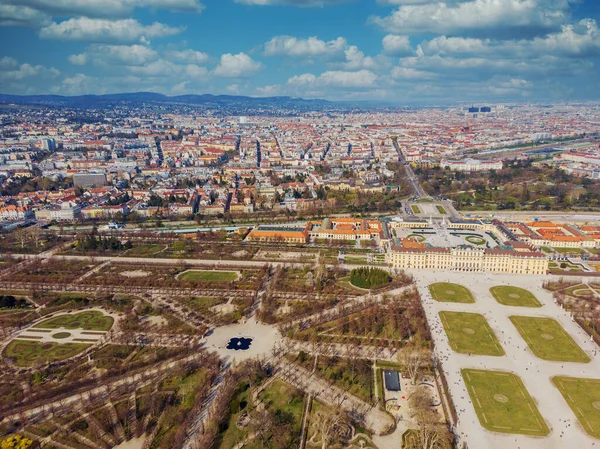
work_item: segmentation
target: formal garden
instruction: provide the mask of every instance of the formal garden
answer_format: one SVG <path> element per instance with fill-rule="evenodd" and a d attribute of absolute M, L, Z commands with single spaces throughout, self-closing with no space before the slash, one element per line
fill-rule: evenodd
<path fill-rule="evenodd" d="M 488 430 L 495 432 L 520 434 L 536 436 L 547 436 L 550 431 L 535 402 L 523 384 L 522 380 L 516 375 L 511 373 L 498 371 L 488 371 L 473 369 L 462 369 L 462 375 L 481 425 Z"/>
<path fill-rule="evenodd" d="M 439 302 L 468 303 L 475 303 L 475 299 L 469 289 L 461 285 L 452 283 L 442 282 L 432 284 L 428 286 L 433 299 Z"/>
<path fill-rule="evenodd" d="M 591 359 L 577 344 L 564 328 L 554 319 L 549 318 L 518 316 L 511 316 L 510 320 L 536 356 L 542 359 L 552 361 L 583 363 L 589 363 Z"/>
<path fill-rule="evenodd" d="M 484 316 L 476 313 L 442 311 L 438 313 L 449 340 L 450 345 L 454 351 L 467 354 L 495 356 L 503 356 L 505 353 L 499 341 Z"/>

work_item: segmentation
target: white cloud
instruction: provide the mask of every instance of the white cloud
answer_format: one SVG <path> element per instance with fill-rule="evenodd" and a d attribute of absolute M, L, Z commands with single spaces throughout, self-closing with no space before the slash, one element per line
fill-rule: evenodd
<path fill-rule="evenodd" d="M 265 56 L 287 56 L 296 57 L 317 56 L 338 54 L 342 53 L 347 46 L 346 40 L 342 37 L 326 42 L 319 39 L 315 36 L 304 39 L 297 38 L 292 36 L 283 35 L 274 37 L 266 43 L 264 52 Z"/>
<path fill-rule="evenodd" d="M 384 53 L 387 54 L 397 56 L 410 54 L 414 52 L 411 45 L 410 41 L 409 36 L 388 34 L 383 38 L 382 42 Z"/>
<path fill-rule="evenodd" d="M 114 20 L 114 21 L 103 19 L 92 19 L 84 17 L 74 18 L 58 23 L 53 23 L 45 27 L 40 30 L 40 37 L 46 39 L 55 39 L 73 41 L 80 41 L 110 43 L 123 43 L 146 42 L 148 38 L 157 38 L 175 35 L 184 31 L 185 27 L 171 27 L 158 22 L 146 26 L 133 19 Z"/>
<path fill-rule="evenodd" d="M 43 13 L 54 16 L 117 17 L 127 17 L 131 15 L 135 8 L 151 8 L 174 11 L 197 12 L 203 11 L 204 7 L 199 0 L 1 0 L 2 3 L 38 11 L 38 13 Z"/>
<path fill-rule="evenodd" d="M 237 78 L 238 77 L 249 77 L 262 68 L 262 64 L 253 60 L 251 57 L 244 53 L 239 53 L 235 55 L 228 53 L 221 56 L 219 65 L 214 69 L 213 74 L 217 76 Z"/>
<path fill-rule="evenodd" d="M 510 59 L 523 62 L 544 55 L 575 58 L 595 56 L 600 54 L 600 35 L 597 24 L 593 19 L 584 19 L 577 23 L 563 26 L 560 32 L 549 34 L 543 37 L 539 37 L 529 40 L 498 40 L 441 36 L 420 44 L 417 55 L 437 55 L 481 57 L 492 59 Z"/>
<path fill-rule="evenodd" d="M 81 73 L 79 73 L 73 76 L 65 78 L 57 89 L 61 93 L 65 95 L 80 95 L 87 94 L 91 92 L 99 93 L 103 93 L 102 91 L 98 91 L 98 86 L 102 85 L 99 79 L 93 77 L 89 77 Z"/>
<path fill-rule="evenodd" d="M 35 94 L 38 86 L 44 86 L 44 93 L 47 93 L 47 85 L 58 77 L 61 73 L 56 68 L 39 65 L 34 65 L 27 63 L 20 64 L 16 59 L 9 57 L 0 58 L 0 85 L 4 93 L 25 94 Z"/>
<path fill-rule="evenodd" d="M 324 86 L 338 88 L 365 88 L 374 86 L 378 76 L 374 73 L 368 70 L 361 70 L 356 72 L 342 71 L 327 71 L 318 76 L 311 74 L 296 75 L 287 80 L 288 85 L 305 86 L 309 85 L 314 86 Z"/>
<path fill-rule="evenodd" d="M 391 72 L 392 78 L 397 79 L 431 79 L 436 77 L 436 74 L 411 68 L 399 67 L 394 67 Z"/>
<path fill-rule="evenodd" d="M 18 26 L 33 27 L 49 23 L 49 17 L 41 11 L 22 5 L 0 4 L 0 26 Z"/>
<path fill-rule="evenodd" d="M 69 56 L 68 59 L 70 63 L 74 65 L 81 66 L 86 65 L 89 59 L 88 54 L 86 53 L 82 53 L 80 54 L 74 54 Z"/>
<path fill-rule="evenodd" d="M 235 2 L 248 5 L 267 6 L 274 5 L 287 5 L 294 6 L 307 7 L 324 6 L 332 4 L 338 4 L 350 1 L 351 0 L 235 0 Z"/>
<path fill-rule="evenodd" d="M 363 52 L 359 50 L 356 46 L 350 46 L 345 50 L 346 61 L 342 68 L 349 70 L 355 70 L 364 68 L 371 69 L 375 68 L 376 64 L 375 60 L 371 57 L 365 56 Z"/>
<path fill-rule="evenodd" d="M 9 57 L 5 56 L 7 57 L 4 57 L 0 58 L 0 71 L 11 70 L 9 69 L 14 69 L 18 66 L 18 62 L 15 58 Z"/>
<path fill-rule="evenodd" d="M 98 65 L 128 65 L 137 66 L 147 64 L 157 58 L 157 52 L 149 47 L 142 45 L 112 45 L 97 44 L 89 46 L 85 53 L 72 55 L 68 58 L 73 65 L 85 65 L 90 61 Z"/>
<path fill-rule="evenodd" d="M 441 1 L 414 5 L 402 5 L 387 17 L 374 17 L 370 20 L 390 32 L 417 33 L 453 34 L 460 33 L 465 34 L 476 33 L 490 35 L 514 36 L 515 33 L 532 36 L 542 34 L 558 29 L 568 21 L 570 15 L 569 0 L 474 0 L 451 5 Z"/>
<path fill-rule="evenodd" d="M 227 87 L 227 91 L 233 94 L 239 94 L 240 92 L 240 85 L 238 84 L 232 84 L 228 86 Z"/>
<path fill-rule="evenodd" d="M 255 90 L 258 95 L 267 97 L 270 96 L 276 96 L 281 95 L 282 91 L 282 87 L 279 85 L 267 85 L 265 86 L 257 87 Z"/>
<path fill-rule="evenodd" d="M 207 62 L 209 58 L 208 54 L 202 52 L 189 49 L 178 51 L 169 51 L 167 56 L 171 59 L 176 61 L 197 64 L 203 64 Z"/>

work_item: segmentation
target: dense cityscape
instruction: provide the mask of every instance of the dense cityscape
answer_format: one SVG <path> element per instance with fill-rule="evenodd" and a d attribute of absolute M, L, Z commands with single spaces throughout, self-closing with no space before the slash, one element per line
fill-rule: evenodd
<path fill-rule="evenodd" d="M 505 447 L 510 440 L 523 447 L 561 447 L 561 437 L 587 448 L 598 434 L 595 406 L 582 410 L 588 402 L 597 403 L 598 342 L 600 277 L 600 108 L 594 104 L 456 106 L 420 109 L 352 111 L 334 106 L 269 115 L 269 110 L 252 116 L 243 108 L 226 115 L 197 106 L 122 103 L 99 109 L 8 102 L 3 105 L 0 208 L 2 374 L 0 378 L 3 444 L 12 446 L 155 448 L 319 447 L 428 448 Z M 502 406 L 517 394 L 521 403 L 509 412 Z M 538 382 L 541 373 L 553 381 Z"/>
<path fill-rule="evenodd" d="M 0 0 L 0 449 L 600 449 L 600 1 L 585 0 Z"/>

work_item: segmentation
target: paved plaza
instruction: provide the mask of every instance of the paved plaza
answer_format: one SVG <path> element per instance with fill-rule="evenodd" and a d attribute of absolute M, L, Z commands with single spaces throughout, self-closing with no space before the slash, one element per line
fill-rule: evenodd
<path fill-rule="evenodd" d="M 572 321 L 568 313 L 553 302 L 552 294 L 542 288 L 543 281 L 548 278 L 544 276 L 498 275 L 441 271 L 408 271 L 414 276 L 423 299 L 423 303 L 436 345 L 436 355 L 441 359 L 459 419 L 456 433 L 470 448 L 501 449 L 529 449 L 600 448 L 600 441 L 589 436 L 582 427 L 559 391 L 550 380 L 553 376 L 567 376 L 600 379 L 600 349 L 578 325 Z M 550 434 L 545 437 L 539 437 L 491 432 L 481 427 L 460 371 L 465 368 L 470 368 L 511 372 L 519 376 L 538 407 L 550 430 Z M 513 315 L 553 318 L 559 322 L 591 359 L 589 364 L 545 361 L 535 356 L 509 319 Z M 506 356 L 498 357 L 458 354 L 452 350 L 438 314 L 441 311 L 470 312 L 483 314 L 506 352 Z M 495 300 L 488 289 L 499 285 L 510 285 L 526 289 L 533 293 L 542 304 L 542 308 L 528 308 L 502 305 Z M 435 282 L 450 282 L 463 285 L 471 290 L 476 300 L 475 304 L 444 303 L 433 300 L 428 289 L 428 285 Z"/>
<path fill-rule="evenodd" d="M 270 357 L 272 348 L 276 343 L 280 343 L 282 338 L 275 326 L 265 325 L 257 322 L 253 315 L 246 323 L 229 325 L 216 328 L 205 340 L 207 349 L 216 351 L 222 358 L 227 360 L 232 363 L 240 362 L 247 359 L 259 357 Z M 250 347 L 246 350 L 239 350 L 227 349 L 227 345 L 232 337 L 253 338 Z"/>

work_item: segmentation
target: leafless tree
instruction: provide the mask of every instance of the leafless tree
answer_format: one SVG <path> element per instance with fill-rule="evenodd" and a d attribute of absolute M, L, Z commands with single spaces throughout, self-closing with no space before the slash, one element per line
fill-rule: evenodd
<path fill-rule="evenodd" d="M 444 422 L 440 422 L 440 416 L 432 409 L 432 397 L 428 390 L 424 388 L 417 388 L 409 399 L 409 404 L 415 420 L 419 426 L 419 431 L 418 435 L 419 443 L 419 448 L 426 449 L 449 449 L 452 445 L 452 436 Z"/>
<path fill-rule="evenodd" d="M 322 449 L 325 449 L 330 446 L 342 441 L 342 432 L 349 422 L 348 416 L 340 407 L 336 407 L 333 411 L 318 410 L 314 416 L 314 422 L 315 428 L 321 439 Z"/>
<path fill-rule="evenodd" d="M 12 234 L 15 239 L 20 245 L 23 249 L 25 245 L 30 238 L 30 234 L 27 230 L 22 228 L 19 228 L 15 230 Z"/>
<path fill-rule="evenodd" d="M 430 360 L 429 352 L 423 349 L 415 347 L 408 347 L 398 353 L 398 362 L 405 367 L 407 376 L 412 380 L 413 385 L 415 385 L 424 364 Z"/>

